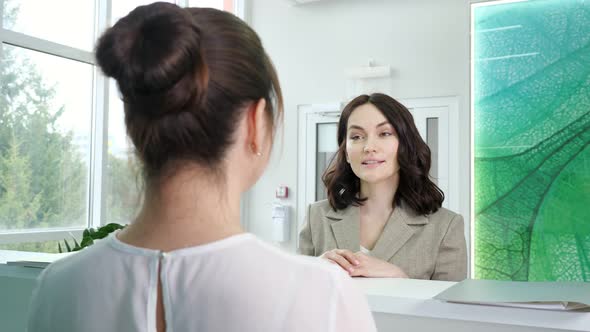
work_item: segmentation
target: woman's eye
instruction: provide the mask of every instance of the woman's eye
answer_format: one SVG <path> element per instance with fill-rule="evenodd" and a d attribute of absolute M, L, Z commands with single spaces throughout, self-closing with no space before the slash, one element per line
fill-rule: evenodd
<path fill-rule="evenodd" d="M 361 138 L 361 136 L 359 135 L 354 135 L 349 138 L 352 140 L 357 140 Z"/>
<path fill-rule="evenodd" d="M 390 136 L 393 134 L 390 132 L 383 132 L 382 131 L 381 136 Z"/>

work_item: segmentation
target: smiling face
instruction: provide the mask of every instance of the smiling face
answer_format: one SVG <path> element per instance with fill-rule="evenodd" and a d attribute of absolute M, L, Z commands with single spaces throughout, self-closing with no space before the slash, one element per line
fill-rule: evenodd
<path fill-rule="evenodd" d="M 368 103 L 360 106 L 353 110 L 348 120 L 346 139 L 346 158 L 356 176 L 363 182 L 371 184 L 375 184 L 384 181 L 390 181 L 399 175 L 399 166 L 397 160 L 397 152 L 399 143 L 396 131 L 382 113 L 372 104 Z"/>

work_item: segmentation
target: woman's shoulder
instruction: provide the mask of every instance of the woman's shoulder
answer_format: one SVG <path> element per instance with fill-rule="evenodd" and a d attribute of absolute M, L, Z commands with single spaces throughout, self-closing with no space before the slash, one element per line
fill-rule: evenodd
<path fill-rule="evenodd" d="M 325 223 L 326 220 L 338 220 L 342 218 L 348 209 L 340 210 L 336 210 L 333 208 L 328 200 L 321 200 L 316 202 L 312 203 L 308 206 L 307 216 L 313 228 L 314 223 L 318 227 L 324 227 L 330 223 Z"/>
<path fill-rule="evenodd" d="M 342 209 L 335 209 L 327 199 L 312 203 L 308 206 L 310 214 L 317 214 L 328 215 L 334 217 L 339 217 L 345 214 L 350 213 L 351 209 L 355 208 L 356 206 L 350 205 Z"/>
<path fill-rule="evenodd" d="M 333 209 L 331 205 L 330 204 L 328 199 L 324 199 L 324 200 L 317 201 L 309 205 L 310 210 L 315 211 L 320 211 L 324 213 L 328 212 L 329 210 Z"/>
<path fill-rule="evenodd" d="M 453 211 L 443 207 L 440 207 L 437 211 L 426 216 L 430 223 L 435 222 L 445 227 L 452 223 L 463 222 L 463 217 L 459 214 Z"/>
<path fill-rule="evenodd" d="M 298 284 L 307 279 L 312 284 L 322 284 L 325 286 L 340 282 L 342 278 L 348 276 L 343 270 L 328 262 L 317 257 L 298 255 L 293 254 L 280 249 L 258 238 L 247 247 L 245 247 L 237 255 L 245 257 L 239 261 L 244 261 L 247 256 L 249 267 L 252 271 L 256 271 L 255 278 L 260 273 L 267 275 L 274 275 L 277 280 L 292 280 Z M 250 277 L 243 275 L 246 280 Z"/>
<path fill-rule="evenodd" d="M 364 303 L 365 298 L 353 282 L 349 275 L 340 267 L 318 257 L 296 255 L 279 249 L 259 239 L 256 247 L 262 252 L 255 256 L 262 258 L 248 261 L 249 270 L 242 270 L 240 280 L 242 288 L 246 283 L 249 289 L 267 289 L 272 286 L 275 292 L 283 295 L 278 300 L 276 296 L 260 296 L 256 304 L 272 303 L 273 307 L 280 309 L 284 305 L 291 314 L 289 320 L 295 322 L 301 315 L 305 315 L 308 320 L 317 322 L 312 329 L 314 331 L 339 330 L 329 326 L 335 323 L 325 318 L 344 307 L 356 309 L 355 314 L 364 317 L 365 313 L 358 310 L 367 310 L 367 317 L 371 317 Z M 315 309 L 310 311 L 310 299 L 313 299 Z M 275 285 L 269 285 L 269 280 L 278 281 Z M 359 321 L 358 317 L 352 321 Z M 262 274 L 265 278 L 261 279 Z"/>
<path fill-rule="evenodd" d="M 332 211 L 333 211 L 333 209 L 330 204 L 328 200 L 322 200 L 312 203 L 308 206 L 308 217 L 313 221 L 323 219 L 324 216 Z"/>
<path fill-rule="evenodd" d="M 461 215 L 453 211 L 443 207 L 440 207 L 437 211 L 429 215 L 431 217 L 437 218 L 452 219 L 459 217 L 461 217 Z"/>
<path fill-rule="evenodd" d="M 95 240 L 94 244 L 50 264 L 45 270 L 43 274 L 44 279 L 56 282 L 60 281 L 65 283 L 80 278 L 103 278 L 95 271 L 102 271 L 122 259 L 121 253 L 113 249 L 112 243 L 115 233 L 112 233 L 108 236 L 99 240 Z"/>

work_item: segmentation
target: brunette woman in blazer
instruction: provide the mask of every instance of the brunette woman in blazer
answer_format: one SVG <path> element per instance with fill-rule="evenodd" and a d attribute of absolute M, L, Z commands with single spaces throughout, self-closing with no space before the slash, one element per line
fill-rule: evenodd
<path fill-rule="evenodd" d="M 311 204 L 308 208 L 305 225 L 300 234 L 298 251 L 302 254 L 322 257 L 342 267 L 352 276 L 409 278 L 458 281 L 466 277 L 467 259 L 463 217 L 442 207 L 444 194 L 429 177 L 431 162 L 430 150 L 419 134 L 408 109 L 391 97 L 383 94 L 376 93 L 371 95 L 362 95 L 352 100 L 343 110 L 338 127 L 338 152 L 322 178 L 327 188 L 328 199 Z"/>

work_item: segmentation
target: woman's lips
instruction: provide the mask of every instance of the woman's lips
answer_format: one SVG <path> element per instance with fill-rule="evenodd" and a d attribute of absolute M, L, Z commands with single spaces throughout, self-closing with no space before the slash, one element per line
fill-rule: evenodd
<path fill-rule="evenodd" d="M 362 162 L 362 166 L 366 168 L 375 168 L 379 166 L 385 162 L 386 161 L 380 160 L 367 160 L 369 161 L 364 161 Z"/>

